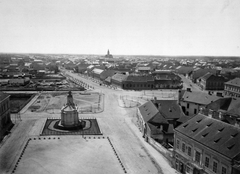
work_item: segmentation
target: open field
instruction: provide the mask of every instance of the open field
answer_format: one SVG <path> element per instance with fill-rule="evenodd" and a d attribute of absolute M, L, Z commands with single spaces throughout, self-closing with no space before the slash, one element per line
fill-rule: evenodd
<path fill-rule="evenodd" d="M 28 108 L 27 112 L 46 112 L 51 114 L 52 113 L 56 114 L 57 113 L 61 114 L 60 113 L 61 108 L 67 103 L 67 98 L 68 92 L 60 92 L 56 93 L 42 93 L 34 103 Z M 95 92 L 96 93 L 82 93 L 78 91 L 74 91 L 73 94 L 74 103 L 76 104 L 79 110 L 79 112 L 90 112 L 94 109 L 95 112 L 97 112 L 103 108 L 100 105 L 102 98 L 100 94 Z"/>

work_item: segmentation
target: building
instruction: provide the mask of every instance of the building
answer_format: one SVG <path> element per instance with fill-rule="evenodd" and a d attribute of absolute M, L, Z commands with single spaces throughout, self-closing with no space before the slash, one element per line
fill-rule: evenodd
<path fill-rule="evenodd" d="M 92 77 L 100 80 L 100 77 L 101 73 L 105 72 L 104 71 L 104 70 L 96 68 L 94 68 L 91 73 Z"/>
<path fill-rule="evenodd" d="M 211 92 L 207 93 L 200 91 L 194 91 L 188 90 L 183 93 L 181 98 L 179 100 L 180 106 L 181 106 L 184 113 L 188 116 L 192 116 L 198 114 L 201 108 L 203 108 L 209 104 L 210 103 L 215 101 L 221 97 L 214 95 Z"/>
<path fill-rule="evenodd" d="M 104 70 L 100 75 L 100 81 L 101 79 L 104 83 L 105 79 L 107 79 L 109 76 L 110 78 L 115 74 L 116 74 L 115 70 Z"/>
<path fill-rule="evenodd" d="M 201 111 L 199 111 L 203 114 L 213 118 L 216 119 L 220 120 L 229 124 L 236 125 L 234 126 L 240 127 L 240 98 L 236 98 L 228 97 L 225 98 L 221 98 L 209 104 L 204 108 L 203 107 Z"/>
<path fill-rule="evenodd" d="M 198 174 L 240 174 L 240 129 L 231 125 L 215 119 L 199 114 L 189 120 L 185 123 L 175 128 L 174 133 L 174 165 L 176 169 L 181 173 Z"/>
<path fill-rule="evenodd" d="M 186 77 L 189 77 L 192 72 L 194 69 L 191 65 L 191 67 L 185 66 L 178 66 L 175 71 L 177 74 L 180 74 Z"/>
<path fill-rule="evenodd" d="M 150 73 L 152 70 L 153 69 L 149 66 L 140 66 L 136 68 L 136 72 L 138 72 L 138 73 L 143 75 L 146 74 L 150 74 Z"/>
<path fill-rule="evenodd" d="M 202 88 L 200 89 L 207 90 L 224 90 L 224 86 L 225 78 L 221 76 L 212 74 L 213 73 L 208 73 L 198 79 L 198 85 Z"/>
<path fill-rule="evenodd" d="M 156 99 L 153 101 L 149 101 L 139 107 L 137 117 L 138 121 L 138 125 L 143 135 L 146 139 L 147 141 L 150 137 L 151 138 L 160 143 L 167 148 L 169 147 L 169 144 L 173 145 L 174 135 L 173 129 L 183 122 L 181 122 L 182 121 L 186 121 L 186 117 L 182 112 L 177 100 L 156 100 Z M 180 117 L 182 119 L 179 121 Z"/>
<path fill-rule="evenodd" d="M 177 100 L 154 100 L 153 102 L 156 107 L 158 108 L 159 114 L 158 114 L 151 119 L 150 123 L 155 126 L 161 130 L 159 134 L 157 134 L 161 136 L 159 137 L 158 137 L 155 135 L 154 139 L 158 141 L 160 143 L 167 146 L 164 147 L 168 147 L 169 144 L 173 145 L 174 141 L 174 133 L 173 129 L 179 125 L 185 122 L 189 117 L 186 117 L 181 108 L 179 105 Z"/>
<path fill-rule="evenodd" d="M 8 133 L 11 129 L 13 125 L 13 124 L 10 118 L 10 100 L 9 102 L 10 95 L 0 92 L 0 140 L 1 142 L 4 137 L 4 136 L 8 134 Z"/>
<path fill-rule="evenodd" d="M 192 81 L 192 82 L 196 83 L 198 78 L 202 77 L 203 76 L 208 73 L 216 74 L 217 72 L 217 70 L 215 69 L 204 69 L 198 68 L 194 70 L 193 70 L 190 76 L 190 78 Z"/>
<path fill-rule="evenodd" d="M 116 87 L 124 88 L 124 86 L 123 82 L 127 77 L 127 75 L 121 74 L 117 74 L 119 73 L 115 74 L 114 74 L 111 79 L 111 84 Z"/>
<path fill-rule="evenodd" d="M 129 75 L 123 82 L 123 89 L 138 90 L 149 90 L 154 89 L 154 79 L 152 75 L 148 75 L 144 76 L 140 75 Z"/>
<path fill-rule="evenodd" d="M 225 82 L 224 87 L 224 92 L 226 96 L 239 97 L 240 97 L 240 78 L 236 78 L 227 82 Z"/>
<path fill-rule="evenodd" d="M 159 114 L 159 112 L 157 108 L 153 103 L 152 101 L 149 101 L 138 107 L 137 114 L 137 121 L 139 128 L 142 133 L 143 137 L 147 139 L 146 140 L 152 135 L 151 130 L 148 123 L 152 118 L 158 114 Z M 159 127 L 159 131 L 157 130 L 155 130 L 156 133 L 161 131 Z"/>
<path fill-rule="evenodd" d="M 157 89 L 178 89 L 182 87 L 182 82 L 180 77 L 172 72 L 173 71 L 167 70 L 164 70 L 160 71 L 156 71 L 152 73 L 152 75 L 154 78 L 154 85 L 155 83 L 154 88 Z"/>

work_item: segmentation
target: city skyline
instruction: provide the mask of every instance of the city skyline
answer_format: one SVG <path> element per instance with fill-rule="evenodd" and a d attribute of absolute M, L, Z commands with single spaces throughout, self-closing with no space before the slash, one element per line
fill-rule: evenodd
<path fill-rule="evenodd" d="M 69 1 L 32 1 L 26 0 L 19 2 L 14 0 L 6 1 L 4 0 L 0 2 L 0 21 L 3 27 L 0 30 L 0 52 L 6 53 L 34 53 L 63 54 L 82 54 L 105 55 L 108 48 L 113 55 L 157 55 L 182 56 L 186 55 L 197 56 L 240 56 L 240 19 L 240 2 L 235 0 L 227 0 L 195 1 L 185 0 L 180 2 L 175 0 L 165 1 L 148 1 L 144 0 L 136 1 L 112 1 L 108 0 L 100 1 Z"/>

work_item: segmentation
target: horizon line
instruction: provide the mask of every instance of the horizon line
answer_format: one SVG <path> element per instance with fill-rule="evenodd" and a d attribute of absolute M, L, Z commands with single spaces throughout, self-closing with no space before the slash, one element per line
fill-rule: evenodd
<path fill-rule="evenodd" d="M 233 55 L 164 55 L 148 54 L 150 55 L 142 54 L 139 55 L 135 54 L 118 54 L 114 55 L 112 54 L 114 59 L 114 56 L 151 56 L 155 57 L 160 56 L 179 57 L 229 57 L 240 58 L 240 54 L 239 56 Z M 83 54 L 79 53 L 35 53 L 37 52 L 33 53 L 28 53 L 24 52 L 26 53 L 12 52 L 0 52 L 0 54 L 41 54 L 45 55 L 43 54 L 56 55 L 85 55 L 100 56 L 104 56 L 107 54 L 94 54 L 88 53 L 90 54 L 82 53 Z"/>

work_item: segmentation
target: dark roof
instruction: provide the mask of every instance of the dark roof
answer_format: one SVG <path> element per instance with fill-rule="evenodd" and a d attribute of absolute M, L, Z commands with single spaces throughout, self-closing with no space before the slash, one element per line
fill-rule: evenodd
<path fill-rule="evenodd" d="M 0 102 L 4 100 L 5 99 L 11 95 L 5 94 L 7 93 L 0 92 Z"/>
<path fill-rule="evenodd" d="M 163 115 L 158 112 L 149 122 L 153 124 L 169 124 L 167 120 Z"/>
<path fill-rule="evenodd" d="M 185 91 L 181 99 L 183 101 L 194 103 L 205 105 L 209 104 L 210 103 L 215 101 L 221 97 L 215 95 L 211 95 L 205 92 L 197 91 Z"/>
<path fill-rule="evenodd" d="M 183 113 L 179 105 L 178 106 L 178 101 L 176 100 L 158 100 L 156 101 L 159 106 L 159 110 L 161 114 L 162 114 L 164 118 L 169 119 L 176 119 L 180 118 Z"/>
<path fill-rule="evenodd" d="M 109 77 L 111 77 L 116 73 L 115 70 L 107 70 L 103 71 L 100 75 L 100 78 L 103 80 Z"/>
<path fill-rule="evenodd" d="M 176 72 L 180 74 L 187 74 L 193 71 L 194 68 L 192 67 L 180 66 L 176 68 Z"/>
<path fill-rule="evenodd" d="M 198 70 L 194 70 L 192 74 L 192 78 L 195 79 L 199 78 L 199 77 L 203 76 L 207 73 L 209 72 L 213 74 L 216 74 L 217 70 L 213 69 L 196 69 Z"/>
<path fill-rule="evenodd" d="M 227 82 L 224 83 L 227 84 L 240 87 L 240 78 L 236 78 Z"/>
<path fill-rule="evenodd" d="M 139 107 L 139 110 L 143 118 L 146 123 L 158 113 L 158 110 L 152 102 L 153 101 L 149 101 Z"/>
<path fill-rule="evenodd" d="M 208 80 L 216 80 L 214 81 L 219 80 L 224 81 L 224 77 L 216 75 L 213 74 L 208 72 L 208 74 L 207 72 L 204 76 L 200 77 L 201 79 Z"/>
<path fill-rule="evenodd" d="M 153 82 L 154 82 L 154 78 L 150 75 L 148 76 L 128 76 L 125 80 L 125 81 L 134 82 L 150 82 L 148 81 Z"/>
<path fill-rule="evenodd" d="M 210 109 L 216 111 L 220 111 L 218 110 L 224 111 L 229 114 L 232 115 L 240 115 L 240 98 L 235 98 L 229 97 L 227 98 L 221 98 L 212 103 L 211 102 L 208 106 L 207 104 L 207 109 Z"/>
<path fill-rule="evenodd" d="M 196 141 L 219 153 L 220 153 L 232 159 L 233 158 L 240 155 L 240 129 L 232 125 L 223 122 L 219 120 L 208 117 L 201 114 L 198 114 L 189 120 L 185 123 L 178 126 L 175 130 Z"/>

